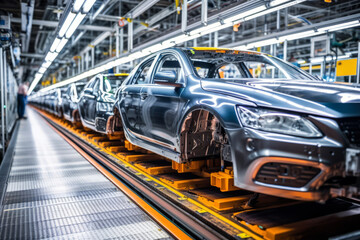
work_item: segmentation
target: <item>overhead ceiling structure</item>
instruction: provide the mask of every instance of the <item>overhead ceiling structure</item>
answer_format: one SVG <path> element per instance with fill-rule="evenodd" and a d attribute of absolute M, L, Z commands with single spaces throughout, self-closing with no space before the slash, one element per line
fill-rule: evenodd
<path fill-rule="evenodd" d="M 295 54 L 310 62 L 310 38 L 329 34 L 339 46 L 339 51 L 348 53 L 356 51 L 356 42 L 359 37 L 360 2 L 356 0 L 334 0 L 330 1 L 306 0 L 186 0 L 181 1 L 165 0 L 77 0 L 37 1 L 27 0 L 25 4 L 5 3 L 0 8 L 12 14 L 12 25 L 15 32 L 19 32 L 19 40 L 22 45 L 22 79 L 32 81 L 31 90 L 47 90 L 90 77 L 95 74 L 113 69 L 120 71 L 128 71 L 139 60 L 147 55 L 164 48 L 175 46 L 208 46 L 237 48 L 259 50 L 270 52 L 275 50 L 286 57 Z M 70 26 L 74 20 L 77 26 L 65 31 L 63 26 Z M 88 2 L 92 7 L 87 10 L 81 7 Z M 23 16 L 32 27 L 22 23 Z M 24 33 L 23 26 L 27 26 Z"/>

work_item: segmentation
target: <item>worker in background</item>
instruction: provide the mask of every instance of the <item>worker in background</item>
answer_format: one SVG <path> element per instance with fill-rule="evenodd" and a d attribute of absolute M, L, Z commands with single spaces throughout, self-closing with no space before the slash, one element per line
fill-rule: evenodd
<path fill-rule="evenodd" d="M 29 82 L 25 82 L 21 84 L 20 85 L 18 89 L 17 101 L 18 103 L 18 113 L 19 119 L 26 119 L 26 116 L 24 116 L 25 112 L 25 109 L 27 101 L 27 95 L 29 84 Z"/>

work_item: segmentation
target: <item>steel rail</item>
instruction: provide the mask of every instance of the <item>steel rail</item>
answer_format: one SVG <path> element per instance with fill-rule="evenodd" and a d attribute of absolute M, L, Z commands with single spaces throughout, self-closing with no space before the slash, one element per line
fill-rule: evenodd
<path fill-rule="evenodd" d="M 183 207 L 179 206 L 166 196 L 156 192 L 149 186 L 137 179 L 124 169 L 123 169 L 103 154 L 92 147 L 81 139 L 75 136 L 40 112 L 40 114 L 55 131 L 61 136 L 105 176 L 118 187 L 146 212 L 168 232 L 177 239 L 185 239 L 189 236 L 195 239 L 235 239 L 235 237 L 228 234 L 210 222 L 193 215 Z M 146 206 L 139 205 L 146 203 L 151 203 Z M 183 232 L 184 230 L 188 235 Z"/>

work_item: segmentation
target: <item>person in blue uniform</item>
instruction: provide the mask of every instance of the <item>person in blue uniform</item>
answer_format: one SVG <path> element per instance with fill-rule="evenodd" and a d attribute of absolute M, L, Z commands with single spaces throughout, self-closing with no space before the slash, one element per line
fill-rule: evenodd
<path fill-rule="evenodd" d="M 18 107 L 17 105 L 18 115 L 19 119 L 24 119 L 26 118 L 25 113 L 25 109 L 27 101 L 27 95 L 29 84 L 29 82 L 25 82 L 21 84 L 20 85 L 18 89 L 17 99 Z"/>

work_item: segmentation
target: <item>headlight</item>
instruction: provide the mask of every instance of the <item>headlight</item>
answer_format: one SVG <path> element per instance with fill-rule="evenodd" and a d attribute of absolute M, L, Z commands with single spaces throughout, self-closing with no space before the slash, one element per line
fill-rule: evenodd
<path fill-rule="evenodd" d="M 113 104 L 109 103 L 101 102 L 97 102 L 97 107 L 98 111 L 109 112 L 111 112 L 113 109 Z"/>
<path fill-rule="evenodd" d="M 239 116 L 241 121 L 244 126 L 265 131 L 280 133 L 289 135 L 293 135 L 303 137 L 321 137 L 322 133 L 308 120 L 300 116 L 291 114 L 284 113 L 263 109 L 256 108 L 252 108 L 238 107 Z"/>

